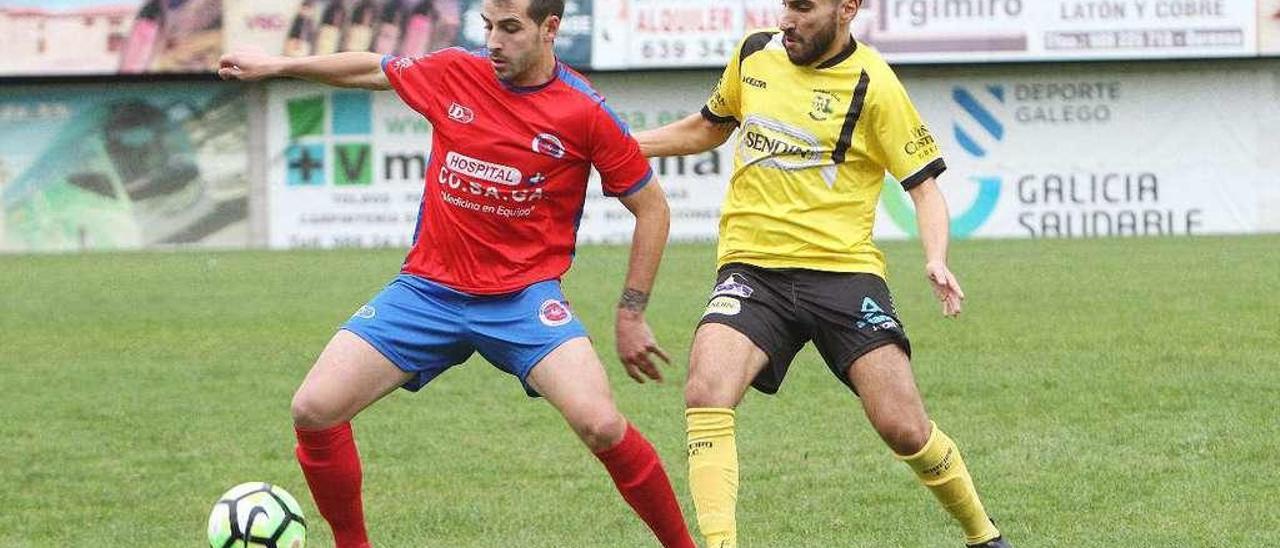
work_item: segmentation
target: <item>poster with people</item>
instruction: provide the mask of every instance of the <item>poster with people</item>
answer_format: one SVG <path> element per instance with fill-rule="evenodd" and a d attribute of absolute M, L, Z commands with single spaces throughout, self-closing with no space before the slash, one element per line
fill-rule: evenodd
<path fill-rule="evenodd" d="M 222 24 L 223 0 L 0 0 L 0 30 L 5 37 L 0 48 L 0 76 L 163 73 L 209 73 L 215 66 L 223 46 Z"/>
<path fill-rule="evenodd" d="M 177 84 L 132 84 L 111 86 L 80 84 L 56 88 L 9 86 L 0 91 L 0 251 L 59 251 L 133 249 L 178 246 L 246 247 L 250 246 L 247 117 L 243 91 L 235 86 L 199 87 Z"/>

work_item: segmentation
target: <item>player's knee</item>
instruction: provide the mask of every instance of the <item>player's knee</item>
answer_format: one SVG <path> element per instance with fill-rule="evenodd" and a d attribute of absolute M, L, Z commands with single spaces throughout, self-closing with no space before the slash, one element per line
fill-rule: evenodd
<path fill-rule="evenodd" d="M 620 442 L 626 431 L 626 419 L 616 410 L 610 413 L 593 414 L 590 418 L 578 421 L 574 426 L 577 433 L 590 450 L 597 452 L 613 447 Z"/>
<path fill-rule="evenodd" d="M 928 421 L 906 420 L 891 421 L 876 427 L 881 436 L 894 452 L 900 455 L 910 455 L 918 453 L 928 442 L 931 431 L 931 427 Z"/>
<path fill-rule="evenodd" d="M 305 391 L 301 390 L 294 395 L 291 404 L 291 413 L 295 427 L 310 430 L 315 430 L 328 428 L 343 422 L 344 417 L 330 406 L 325 404 L 321 399 L 310 395 Z"/>
<path fill-rule="evenodd" d="M 723 394 L 724 390 L 720 383 L 704 377 L 691 375 L 685 384 L 685 403 L 687 408 L 710 408 L 733 407 L 733 402 L 729 401 Z"/>

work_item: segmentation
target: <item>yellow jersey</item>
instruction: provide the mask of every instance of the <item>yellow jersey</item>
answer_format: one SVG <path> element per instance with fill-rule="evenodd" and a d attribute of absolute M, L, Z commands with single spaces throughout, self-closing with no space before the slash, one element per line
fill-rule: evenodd
<path fill-rule="evenodd" d="M 775 29 L 751 33 L 740 43 L 701 114 L 716 123 L 736 123 L 739 127 L 734 150 L 734 168 L 721 216 L 718 265 L 739 262 L 767 268 L 795 268 L 839 272 L 865 272 L 885 277 L 884 255 L 870 239 L 886 170 L 908 190 L 947 169 L 935 142 L 894 72 L 874 48 L 852 41 L 843 52 L 814 66 L 796 66 L 788 60 L 780 31 Z"/>

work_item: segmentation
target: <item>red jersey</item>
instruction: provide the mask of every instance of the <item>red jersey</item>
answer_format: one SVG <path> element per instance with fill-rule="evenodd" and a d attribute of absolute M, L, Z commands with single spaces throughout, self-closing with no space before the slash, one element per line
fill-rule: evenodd
<path fill-rule="evenodd" d="M 642 188 L 654 175 L 627 128 L 584 77 L 560 63 L 552 80 L 544 85 L 526 88 L 512 86 L 498 79 L 486 53 L 450 48 L 417 58 L 387 56 L 382 68 L 401 99 L 433 125 L 433 142 L 426 172 L 425 188 L 413 243 L 402 270 L 467 293 L 484 295 L 510 293 L 541 281 L 560 278 L 570 267 L 592 165 L 601 173 L 604 195 L 625 196 Z"/>

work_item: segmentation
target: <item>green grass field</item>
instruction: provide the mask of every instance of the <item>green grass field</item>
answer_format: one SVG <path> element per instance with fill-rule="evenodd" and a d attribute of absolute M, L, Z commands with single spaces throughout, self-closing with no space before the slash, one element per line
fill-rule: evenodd
<path fill-rule="evenodd" d="M 960 443 L 988 507 L 1017 546 L 1280 546 L 1280 404 L 1280 237 L 1230 238 L 1063 241 L 968 241 L 953 245 L 953 265 L 969 297 L 962 319 L 943 320 L 922 278 L 919 246 L 909 242 L 886 244 L 897 302 L 915 346 L 917 375 L 932 416 Z M 393 275 L 402 257 L 398 251 L 159 253 L 0 257 L 0 499 L 0 546 L 200 546 L 210 505 L 225 488 L 248 480 L 278 482 L 299 497 L 311 522 L 312 546 L 331 546 L 293 457 L 288 398 L 333 330 Z M 365 468 L 366 509 L 374 542 L 381 546 L 653 546 L 646 530 L 615 493 L 605 473 L 544 402 L 525 398 L 517 382 L 475 358 L 417 394 L 395 393 L 355 420 Z M 743 546 L 960 546 L 959 530 L 871 431 L 854 400 L 807 348 L 778 397 L 748 396 L 738 416 L 742 477 L 739 520 Z M 679 358 L 665 385 L 633 385 L 612 354 L 611 310 L 625 268 L 626 248 L 584 247 L 565 285 L 576 310 L 592 331 L 624 411 L 659 447 L 692 524 L 685 479 L 681 381 L 691 334 L 713 280 L 711 246 L 672 246 L 649 315 L 660 342 Z"/>

